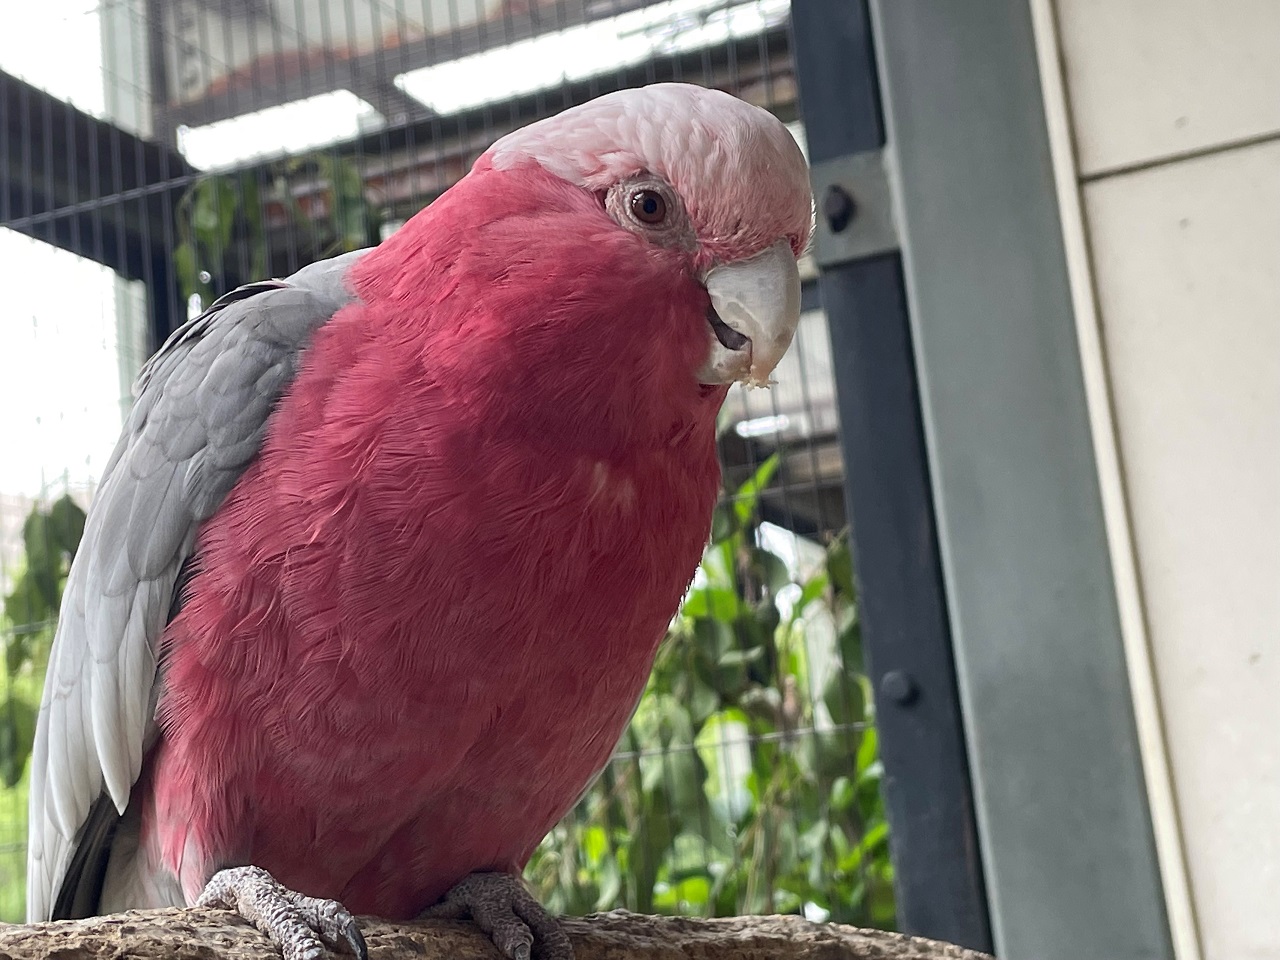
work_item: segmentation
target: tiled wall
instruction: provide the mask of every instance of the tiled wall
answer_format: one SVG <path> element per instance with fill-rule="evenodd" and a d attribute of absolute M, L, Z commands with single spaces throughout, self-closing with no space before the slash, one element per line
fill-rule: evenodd
<path fill-rule="evenodd" d="M 1280 0 L 1056 0 L 1055 8 L 1093 280 L 1138 568 L 1191 887 L 1206 960 L 1280 959 L 1280 599 Z"/>

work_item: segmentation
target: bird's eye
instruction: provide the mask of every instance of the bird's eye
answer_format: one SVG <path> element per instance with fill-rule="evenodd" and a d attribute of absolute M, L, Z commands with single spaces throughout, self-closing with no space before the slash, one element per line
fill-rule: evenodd
<path fill-rule="evenodd" d="M 653 190 L 639 190 L 632 195 L 630 203 L 632 213 L 638 220 L 645 224 L 654 225 L 662 223 L 666 216 L 667 210 L 666 202 L 661 194 Z"/>

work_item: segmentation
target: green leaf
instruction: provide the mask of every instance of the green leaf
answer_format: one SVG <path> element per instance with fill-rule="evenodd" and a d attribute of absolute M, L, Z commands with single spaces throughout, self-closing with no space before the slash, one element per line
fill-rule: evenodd
<path fill-rule="evenodd" d="M 738 702 L 753 720 L 752 730 L 759 732 L 774 732 L 778 726 L 782 707 L 782 694 L 777 688 L 770 686 L 761 686 L 752 688 L 743 693 Z"/>
<path fill-rule="evenodd" d="M 599 890 L 591 907 L 592 913 L 610 909 L 617 901 L 623 885 L 622 874 L 616 861 L 611 859 L 603 864 L 597 881 Z"/>
<path fill-rule="evenodd" d="M 344 251 L 356 250 L 368 243 L 370 228 L 369 207 L 365 200 L 363 179 L 356 165 L 347 159 L 337 159 L 331 164 L 330 176 L 333 194 L 334 218 L 340 245 Z"/>
<path fill-rule="evenodd" d="M 653 912 L 654 889 L 660 868 L 672 841 L 675 830 L 675 819 L 664 795 L 660 792 L 646 793 L 630 852 L 629 862 L 634 880 L 636 911 L 649 913 Z"/>
<path fill-rule="evenodd" d="M 674 837 L 668 859 L 667 877 L 668 883 L 677 884 L 691 877 L 706 877 L 708 873 L 708 865 L 722 855 L 731 853 L 731 848 L 718 848 L 706 837 L 696 832 L 686 830 Z"/>
<path fill-rule="evenodd" d="M 641 786 L 644 793 L 667 792 L 673 808 L 686 810 L 696 806 L 699 777 L 694 757 L 686 747 L 693 742 L 692 722 L 686 707 L 670 694 L 643 698 L 630 725 L 643 752 L 638 761 L 641 773 Z"/>
<path fill-rule="evenodd" d="M 682 608 L 682 614 L 687 617 L 696 618 L 713 618 L 719 621 L 732 621 L 739 613 L 740 601 L 735 591 L 722 587 L 706 586 L 692 589 L 689 593 Z"/>
<path fill-rule="evenodd" d="M 219 175 L 205 178 L 195 185 L 191 217 L 191 223 L 197 247 L 209 251 L 220 265 L 230 244 L 236 213 L 239 203 L 235 187 L 231 178 Z"/>
<path fill-rule="evenodd" d="M 687 694 L 685 699 L 689 706 L 690 713 L 695 723 L 701 723 L 718 708 L 721 702 L 721 696 L 697 674 L 688 674 L 687 679 Z"/>
<path fill-rule="evenodd" d="M 761 549 L 753 549 L 752 554 L 753 564 L 761 573 L 762 582 L 767 585 L 773 596 L 792 582 L 790 572 L 784 561 L 775 554 L 769 551 Z"/>
<path fill-rule="evenodd" d="M 865 731 L 856 756 L 856 771 L 860 778 L 876 764 L 878 757 L 878 735 L 876 729 L 873 727 Z"/>
<path fill-rule="evenodd" d="M 700 617 L 693 625 L 697 656 L 693 665 L 698 677 L 722 697 L 735 697 L 744 691 L 748 682 L 747 664 L 742 659 L 733 626 L 720 620 Z"/>
<path fill-rule="evenodd" d="M 685 878 L 673 884 L 669 884 L 662 892 L 661 896 L 655 896 L 653 903 L 654 909 L 671 914 L 704 914 L 711 899 L 712 887 L 711 879 L 704 873 Z"/>
<path fill-rule="evenodd" d="M 691 624 L 696 653 L 710 665 L 718 665 L 726 653 L 734 648 L 736 641 L 731 623 L 719 618 L 707 617 L 700 617 Z"/>
<path fill-rule="evenodd" d="M 888 826 L 885 820 L 868 826 L 868 827 L 851 852 L 851 862 L 846 869 L 855 869 L 876 850 L 882 847 L 887 847 L 888 835 Z"/>
<path fill-rule="evenodd" d="M 835 540 L 828 551 L 826 562 L 828 576 L 833 589 L 839 594 L 851 600 L 856 597 L 853 562 L 848 537 L 847 534 Z"/>
<path fill-rule="evenodd" d="M 86 521 L 86 514 L 68 495 L 64 495 L 50 507 L 50 531 L 59 547 L 73 557 L 82 539 Z"/>
<path fill-rule="evenodd" d="M 843 812 L 851 807 L 854 801 L 856 793 L 852 780 L 845 776 L 839 776 L 832 783 L 830 791 L 830 804 L 833 809 L 839 812 Z"/>
<path fill-rule="evenodd" d="M 592 826 L 583 831 L 579 845 L 585 856 L 592 862 L 597 862 L 609 851 L 609 844 L 605 830 L 599 826 Z"/>
<path fill-rule="evenodd" d="M 6 618 L 17 628 L 22 628 L 43 622 L 53 616 L 53 609 L 49 604 L 46 596 L 28 570 L 23 572 L 15 581 L 12 591 L 4 599 L 4 609 Z"/>
<path fill-rule="evenodd" d="M 837 644 L 842 661 L 847 671 L 861 671 L 864 665 L 861 623 L 854 612 L 850 611 L 848 615 L 840 619 L 844 622 L 839 627 L 837 638 Z"/>
<path fill-rule="evenodd" d="M 190 240 L 184 240 L 173 251 L 172 260 L 177 276 L 179 287 L 185 300 L 201 292 L 201 285 L 198 279 L 198 271 L 196 263 L 196 253 L 194 245 Z"/>
<path fill-rule="evenodd" d="M 238 190 L 239 222 L 243 227 L 249 248 L 248 254 L 249 258 L 248 268 L 250 277 L 241 279 L 260 279 L 266 276 L 269 267 L 265 236 L 265 217 L 256 172 L 246 171 L 241 174 L 237 186 Z"/>
<path fill-rule="evenodd" d="M 56 533 L 52 528 L 49 516 L 35 507 L 24 521 L 23 536 L 28 573 L 37 578 L 38 586 L 44 587 L 39 581 L 46 577 L 55 579 L 60 568 Z M 47 599 L 52 600 L 54 595 L 52 590 L 45 595 Z"/>
<path fill-rule="evenodd" d="M 756 511 L 760 494 L 767 486 L 780 463 L 779 454 L 774 453 L 759 466 L 751 478 L 744 482 L 735 493 L 733 499 L 734 512 L 740 524 L 747 524 Z"/>
<path fill-rule="evenodd" d="M 734 513 L 724 503 L 718 504 L 713 511 L 710 537 L 712 543 L 720 543 L 731 537 L 737 530 Z"/>
<path fill-rule="evenodd" d="M 831 675 L 823 692 L 823 701 L 834 722 L 841 725 L 861 722 L 866 719 L 867 707 L 863 689 L 857 681 L 852 679 L 843 671 L 837 671 Z"/>
<path fill-rule="evenodd" d="M 0 709 L 0 780 L 8 788 L 15 786 L 22 777 L 34 738 L 36 708 L 22 698 L 11 695 Z"/>
<path fill-rule="evenodd" d="M 761 645 L 747 649 L 733 649 L 725 651 L 720 657 L 718 662 L 721 667 L 732 667 L 745 666 L 760 661 L 764 656 L 764 649 Z"/>
<path fill-rule="evenodd" d="M 198 180 L 192 191 L 191 224 L 198 241 L 209 243 L 216 242 L 220 224 L 217 185 L 216 178 Z"/>
<path fill-rule="evenodd" d="M 733 822 L 740 820 L 752 807 L 752 796 L 746 781 L 751 771 L 749 747 L 750 720 L 742 710 L 731 708 L 719 712 L 709 717 L 697 734 L 695 744 L 698 755 L 706 772 L 705 791 L 713 810 L 726 821 Z"/>
<path fill-rule="evenodd" d="M 216 250 L 220 258 L 225 256 L 231 245 L 232 234 L 241 202 L 236 183 L 233 179 L 220 177 L 217 182 L 216 191 L 219 219 Z"/>
<path fill-rule="evenodd" d="M 701 569 L 706 578 L 707 586 L 714 588 L 728 590 L 737 596 L 738 586 L 735 565 L 735 552 L 734 541 L 730 539 L 710 546 L 704 555 Z"/>
<path fill-rule="evenodd" d="M 20 668 L 30 659 L 30 646 L 27 633 L 15 631 L 6 637 L 5 650 L 5 661 L 7 672 L 11 677 L 19 672 Z"/>
<path fill-rule="evenodd" d="M 797 618 L 810 604 L 820 599 L 826 591 L 830 582 L 828 575 L 821 571 L 811 577 L 803 584 L 801 593 L 793 605 L 793 618 Z"/>

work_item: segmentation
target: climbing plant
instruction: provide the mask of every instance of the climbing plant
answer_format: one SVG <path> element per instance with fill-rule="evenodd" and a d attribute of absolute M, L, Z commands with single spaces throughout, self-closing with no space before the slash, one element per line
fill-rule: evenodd
<path fill-rule="evenodd" d="M 34 720 L 38 705 L 38 686 L 13 682 L 33 672 L 43 672 L 69 567 L 85 528 L 85 512 L 68 496 L 64 496 L 48 507 L 34 506 L 23 524 L 24 561 L 3 601 L 4 664 L 6 673 L 3 704 L 0 708 L 0 784 L 11 788 L 21 779 L 34 734 Z"/>
<path fill-rule="evenodd" d="M 283 159 L 259 169 L 205 175 L 197 180 L 181 197 L 175 209 L 176 230 L 179 241 L 173 252 L 173 264 L 184 299 L 198 294 L 203 305 L 237 285 L 262 279 L 271 274 L 271 251 L 265 213 L 268 197 L 282 205 L 288 217 L 286 233 L 297 263 L 306 263 L 377 243 L 379 217 L 366 195 L 366 187 L 357 159 L 321 152 Z M 313 204 L 304 210 L 294 195 L 292 184 L 310 176 L 322 185 Z"/>

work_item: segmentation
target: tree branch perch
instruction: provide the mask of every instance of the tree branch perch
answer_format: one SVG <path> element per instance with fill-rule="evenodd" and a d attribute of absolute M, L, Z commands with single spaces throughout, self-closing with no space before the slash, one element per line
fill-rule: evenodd
<path fill-rule="evenodd" d="M 618 911 L 563 920 L 579 960 L 991 960 L 987 956 L 952 945 L 902 935 L 833 924 L 816 924 L 794 916 L 747 917 L 713 920 L 648 916 Z M 279 960 L 279 954 L 268 940 L 248 924 L 226 911 L 207 909 L 166 909 L 131 912 L 86 920 L 0 926 L 0 957 L 22 960 L 56 957 L 61 960 Z M 399 925 L 361 917 L 371 960 L 406 960 L 426 957 L 441 960 L 495 960 L 499 955 L 484 935 L 468 923 L 441 921 Z"/>

